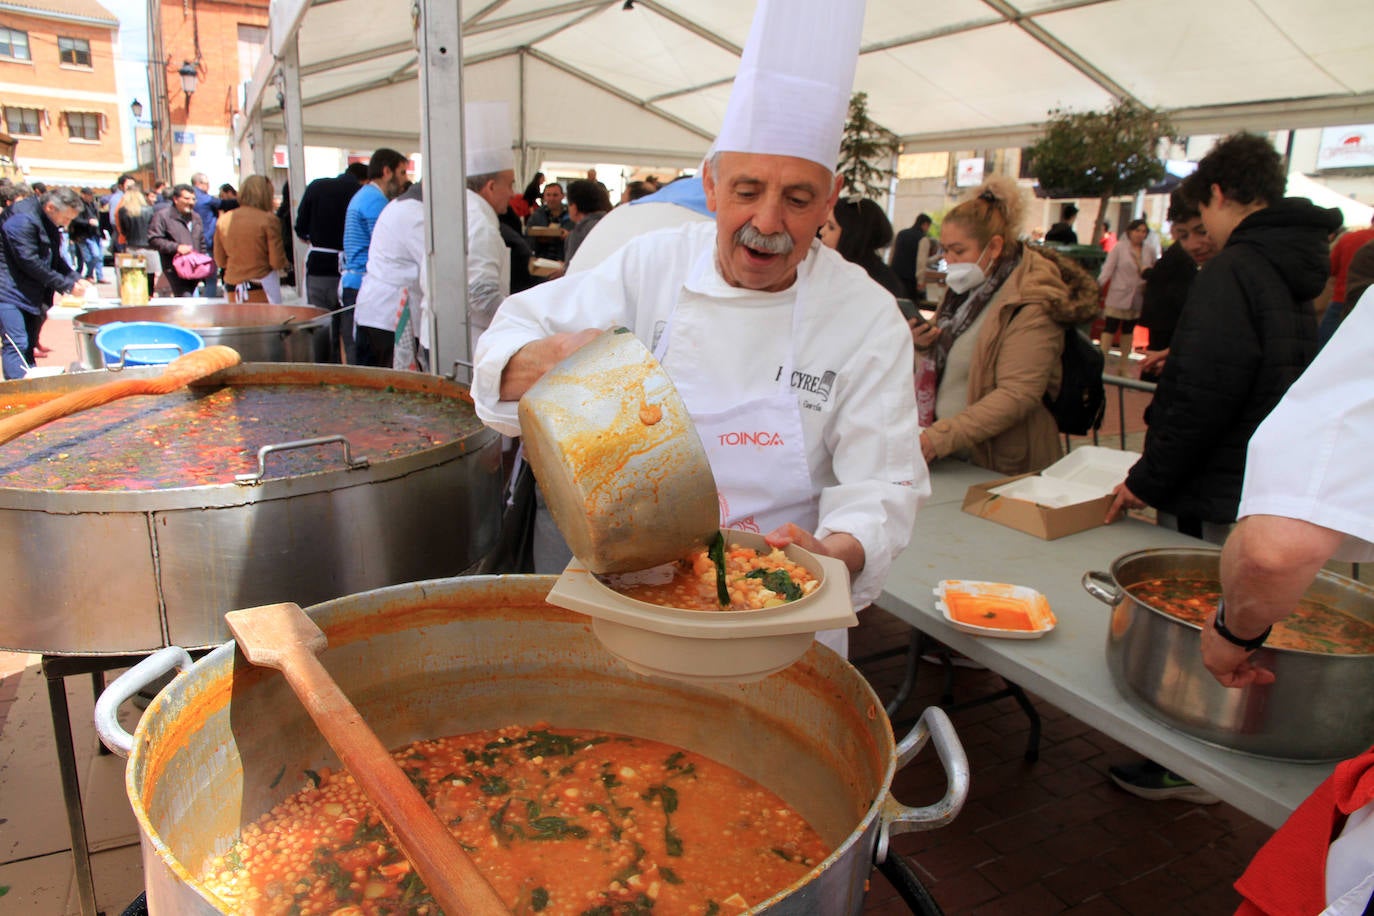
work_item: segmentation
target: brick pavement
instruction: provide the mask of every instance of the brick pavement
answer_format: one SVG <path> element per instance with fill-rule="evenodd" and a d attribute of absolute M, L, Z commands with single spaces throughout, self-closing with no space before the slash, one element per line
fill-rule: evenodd
<path fill-rule="evenodd" d="M 1149 802 L 1120 791 L 1108 780 L 1107 767 L 1140 755 L 1032 695 L 1043 724 L 1039 759 L 1034 764 L 1023 761 L 1029 722 L 1011 699 L 956 712 L 951 716 L 969 759 L 973 778 L 967 804 L 953 824 L 940 830 L 894 837 L 892 850 L 908 858 L 946 913 L 983 915 L 1071 913 L 1086 916 L 1170 914 L 1209 916 L 1233 912 L 1240 899 L 1230 886 L 1271 831 L 1268 827 L 1228 805 L 1200 806 L 1177 801 Z M 883 649 L 906 645 L 910 627 L 878 608 L 862 612 L 859 628 L 851 633 L 851 656 L 861 661 Z M 943 772 L 933 754 L 925 751 L 895 776 L 895 797 L 912 806 L 934 802 L 944 790 Z M 922 662 L 915 692 L 893 718 L 899 723 L 938 703 L 943 683 L 942 668 Z M 884 701 L 894 695 L 906 662 L 899 656 L 859 665 Z M 909 912 L 883 876 L 874 871 L 864 913 L 875 916 Z M 998 690 L 1002 679 L 988 671 L 959 668 L 953 683 L 956 701 Z"/>

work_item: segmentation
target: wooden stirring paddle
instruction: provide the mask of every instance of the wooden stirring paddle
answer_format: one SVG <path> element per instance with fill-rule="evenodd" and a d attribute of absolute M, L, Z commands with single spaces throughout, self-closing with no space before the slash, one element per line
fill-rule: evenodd
<path fill-rule="evenodd" d="M 447 916 L 482 916 L 511 913 L 447 829 L 315 656 L 328 645 L 325 636 L 296 603 L 283 603 L 227 612 L 224 618 L 248 662 L 280 670 L 344 765 L 376 807 L 382 820 Z"/>
<path fill-rule="evenodd" d="M 131 395 L 164 394 L 178 390 L 223 369 L 237 365 L 241 360 L 240 354 L 230 346 L 215 345 L 186 353 L 169 362 L 161 374 L 150 378 L 121 379 L 67 393 L 0 421 L 0 445 L 54 420 Z"/>

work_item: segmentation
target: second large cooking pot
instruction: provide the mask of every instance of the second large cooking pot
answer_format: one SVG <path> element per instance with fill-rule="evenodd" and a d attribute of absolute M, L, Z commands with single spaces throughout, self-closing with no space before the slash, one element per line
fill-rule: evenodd
<path fill-rule="evenodd" d="M 122 399 L 118 422 L 92 410 L 60 422 L 78 424 L 77 430 L 45 445 L 31 433 L 0 446 L 0 574 L 7 610 L 0 614 L 0 648 L 51 654 L 126 654 L 173 646 L 215 646 L 230 637 L 221 616 L 226 609 L 290 600 L 305 605 L 383 585 L 458 574 L 475 565 L 494 545 L 500 521 L 502 477 L 500 437 L 477 422 L 466 386 L 432 375 L 348 366 L 251 363 L 219 372 L 206 387 L 174 395 Z M 223 388 L 274 391 L 269 409 L 281 419 L 282 439 L 260 440 L 269 415 L 220 415 L 210 430 L 171 432 L 181 442 L 194 442 L 219 483 L 196 485 L 185 463 L 162 464 L 157 449 L 142 449 L 126 479 L 83 490 L 24 480 L 30 473 L 63 468 L 85 455 L 124 455 L 134 439 L 147 440 L 148 418 L 175 398 L 208 400 Z M 429 444 L 394 458 L 328 434 L 360 427 L 380 446 L 412 433 L 419 423 L 406 406 L 421 398 L 438 400 L 464 418 Z M 101 371 L 3 383 L 0 411 L 108 382 L 112 373 Z M 350 416 L 332 398 L 367 391 L 366 416 Z M 121 370 L 119 378 L 148 378 L 163 371 L 146 367 Z M 177 485 L 152 489 L 139 486 L 150 478 Z M 306 470 L 289 471 L 295 458 L 308 459 Z"/>
<path fill-rule="evenodd" d="M 95 335 L 106 325 L 116 322 L 152 321 L 175 325 L 193 330 L 203 338 L 206 345 L 227 345 L 239 352 L 244 362 L 296 362 L 319 363 L 332 362 L 329 348 L 331 312 L 324 308 L 250 303 L 213 303 L 188 301 L 184 303 L 90 309 L 75 317 L 72 322 L 83 367 L 91 369 L 105 367 L 106 361 L 94 341 Z"/>
<path fill-rule="evenodd" d="M 1090 572 L 1083 577 L 1084 589 L 1112 607 L 1106 658 L 1114 680 L 1128 701 L 1152 717 L 1205 742 L 1263 757 L 1300 761 L 1337 760 L 1357 755 L 1374 743 L 1374 655 L 1339 655 L 1263 647 L 1254 654 L 1255 663 L 1276 673 L 1275 683 L 1236 689 L 1222 686 L 1201 663 L 1200 629 L 1149 605 L 1132 595 L 1131 586 L 1155 578 L 1220 579 L 1220 550 L 1213 548 L 1143 550 L 1122 555 L 1112 563 L 1110 573 Z M 1374 590 L 1358 582 L 1322 571 L 1304 596 L 1374 622 Z"/>
<path fill-rule="evenodd" d="M 861 911 L 870 867 L 885 858 L 890 834 L 939 827 L 956 816 L 968 789 L 967 762 L 945 714 L 933 709 L 899 746 L 880 702 L 860 673 L 828 649 L 815 645 L 796 665 L 763 680 L 743 685 L 702 685 L 639 677 L 615 660 L 593 637 L 588 618 L 545 604 L 553 577 L 467 577 L 405 585 L 331 601 L 309 610 L 330 641 L 321 660 L 386 746 L 506 725 L 539 723 L 636 735 L 698 751 L 761 782 L 798 810 L 835 851 L 811 872 L 754 910 L 781 916 L 853 916 Z M 156 696 L 131 737 L 115 721 L 117 706 L 180 652 L 167 648 L 112 684 L 97 706 L 97 725 L 108 746 L 129 754 L 125 785 L 139 824 L 148 901 L 153 916 L 187 916 L 220 912 L 196 877 L 214 856 L 224 854 L 242 827 L 306 784 L 304 771 L 338 763 L 279 672 L 249 666 L 231 643 L 214 650 Z M 949 781 L 945 798 L 925 809 L 903 807 L 888 792 L 896 769 L 911 759 L 932 736 Z"/>

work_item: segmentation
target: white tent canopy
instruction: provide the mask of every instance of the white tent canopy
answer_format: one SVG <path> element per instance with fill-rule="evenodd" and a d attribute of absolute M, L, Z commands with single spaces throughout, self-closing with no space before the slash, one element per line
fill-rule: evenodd
<path fill-rule="evenodd" d="M 425 154 L 426 207 L 444 206 L 444 221 L 426 220 L 431 257 L 428 284 L 460 300 L 438 311 L 438 369 L 468 350 L 467 335 L 445 316 L 464 315 L 463 209 L 451 203 L 461 198 L 461 98 L 510 102 L 522 180 L 544 159 L 695 166 L 719 128 L 755 4 L 738 0 L 469 0 L 271 0 L 269 46 L 251 82 L 235 138 L 260 172 L 273 144 L 289 142 L 292 188 L 303 187 L 303 143 L 371 149 L 384 144 Z M 1374 123 L 1374 1 L 1352 0 L 869 0 L 855 89 L 868 92 L 870 116 L 900 136 L 909 152 L 1025 145 L 1051 108 L 1100 109 L 1124 97 L 1169 111 L 1183 134 Z M 434 259 L 433 251 L 461 253 Z"/>
<path fill-rule="evenodd" d="M 1374 3 L 1361 0 L 1000 0 L 869 0 L 855 89 L 869 92 L 871 116 L 903 138 L 909 150 L 1022 145 L 1051 108 L 1093 109 L 1125 95 L 1173 113 L 1185 134 L 1362 123 L 1374 120 Z M 507 99 L 518 114 L 517 143 L 550 159 L 697 161 L 719 126 L 755 4 L 728 0 L 476 0 L 461 8 L 465 94 L 472 99 Z M 268 134 L 280 131 L 282 109 L 260 91 L 293 35 L 298 35 L 304 132 L 311 143 L 370 148 L 389 138 L 398 146 L 419 139 L 420 116 L 413 11 L 434 6 L 425 0 L 272 0 L 271 59 L 254 87 Z"/>
<path fill-rule="evenodd" d="M 1342 211 L 1345 227 L 1357 229 L 1368 227 L 1374 219 L 1374 208 L 1341 194 L 1301 173 L 1291 173 L 1288 177 L 1286 192 L 1287 196 L 1306 197 L 1319 206 L 1336 208 Z"/>

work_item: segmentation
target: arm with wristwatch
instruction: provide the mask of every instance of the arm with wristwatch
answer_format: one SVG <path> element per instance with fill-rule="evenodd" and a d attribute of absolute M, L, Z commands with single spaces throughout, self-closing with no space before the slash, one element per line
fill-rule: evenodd
<path fill-rule="evenodd" d="M 1235 687 L 1271 683 L 1275 677 L 1272 671 L 1253 665 L 1249 656 L 1262 644 L 1272 625 L 1291 614 L 1318 572 L 1344 540 L 1345 534 L 1298 519 L 1269 515 L 1253 515 L 1242 519 L 1228 538 L 1221 558 L 1222 601 L 1202 631 L 1202 653 L 1205 666 L 1224 686 Z"/>

